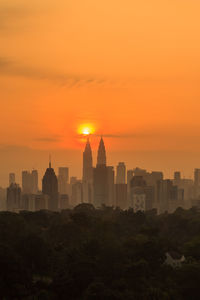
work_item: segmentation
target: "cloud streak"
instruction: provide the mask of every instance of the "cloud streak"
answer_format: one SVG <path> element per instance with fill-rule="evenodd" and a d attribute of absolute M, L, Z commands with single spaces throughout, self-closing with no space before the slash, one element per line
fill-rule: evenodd
<path fill-rule="evenodd" d="M 74 87 L 80 87 L 86 85 L 93 85 L 91 84 L 99 85 L 103 85 L 108 80 L 101 78 L 96 78 L 93 76 L 89 76 L 85 75 L 85 76 L 67 73 L 57 73 L 50 70 L 38 69 L 22 65 L 16 62 L 12 61 L 7 58 L 0 57 L 0 76 L 6 76 L 23 77 L 28 79 L 39 80 L 45 80 L 53 82 L 62 86 L 66 86 L 71 88 Z"/>
<path fill-rule="evenodd" d="M 100 136 L 107 138 L 144 138 L 153 136 L 153 134 L 151 133 L 123 133 L 125 134 L 122 133 L 118 134 L 94 134 L 94 136 L 98 137 L 102 137 Z"/>
<path fill-rule="evenodd" d="M 0 4 L 0 31 L 7 31 L 5 32 L 16 31 L 18 27 L 19 25 L 20 27 L 21 22 L 36 13 L 35 8 L 34 10 L 32 6 L 31 8 L 26 5 L 18 5 L 14 6 L 9 4 Z"/>
<path fill-rule="evenodd" d="M 33 140 L 33 141 L 45 143 L 58 143 L 62 141 L 63 139 L 64 138 L 60 135 L 56 135 L 48 136 L 49 135 L 46 136 L 38 137 L 34 139 Z"/>

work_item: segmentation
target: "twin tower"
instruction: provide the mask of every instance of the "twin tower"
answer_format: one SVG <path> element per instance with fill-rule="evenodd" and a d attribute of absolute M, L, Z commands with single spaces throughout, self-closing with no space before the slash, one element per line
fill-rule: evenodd
<path fill-rule="evenodd" d="M 108 174 L 110 167 L 106 167 L 106 152 L 104 142 L 101 137 L 98 149 L 97 162 L 96 168 L 93 168 L 92 149 L 88 138 L 85 149 L 83 153 L 83 176 L 82 180 L 83 190 L 83 202 L 91 203 L 98 207 L 104 204 L 108 204 L 109 187 L 108 180 Z"/>

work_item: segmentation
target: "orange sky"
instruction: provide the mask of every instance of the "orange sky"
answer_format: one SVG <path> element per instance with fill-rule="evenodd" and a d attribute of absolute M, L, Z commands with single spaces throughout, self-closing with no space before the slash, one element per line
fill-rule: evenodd
<path fill-rule="evenodd" d="M 42 167 L 42 173 L 46 165 L 45 158 L 48 152 L 54 153 L 55 167 L 62 165 L 70 165 L 71 174 L 81 175 L 81 153 L 83 145 L 77 135 L 79 124 L 91 122 L 97 129 L 97 135 L 104 134 L 109 154 L 109 164 L 115 164 L 123 159 L 131 169 L 137 165 L 151 169 L 163 169 L 167 176 L 171 176 L 173 170 L 178 168 L 188 176 L 192 174 L 192 168 L 200 166 L 200 120 L 199 116 L 200 106 L 200 20 L 199 16 L 200 4 L 199 0 L 143 0 L 139 1 L 127 0 L 62 0 L 58 1 L 52 0 L 0 0 L 0 95 L 1 107 L 0 130 L 1 143 L 0 152 L 0 185 L 7 183 L 7 173 L 12 170 L 19 174 L 22 168 Z M 98 138 L 93 137 L 92 144 L 96 150 Z M 28 151 L 32 156 L 26 156 L 24 152 Z"/>

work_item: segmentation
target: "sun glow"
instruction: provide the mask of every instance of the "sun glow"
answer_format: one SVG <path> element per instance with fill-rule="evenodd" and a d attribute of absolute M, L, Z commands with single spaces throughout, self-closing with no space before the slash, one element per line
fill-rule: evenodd
<path fill-rule="evenodd" d="M 78 133 L 82 135 L 87 136 L 93 134 L 95 131 L 95 129 L 93 125 L 91 124 L 83 124 L 79 126 Z"/>

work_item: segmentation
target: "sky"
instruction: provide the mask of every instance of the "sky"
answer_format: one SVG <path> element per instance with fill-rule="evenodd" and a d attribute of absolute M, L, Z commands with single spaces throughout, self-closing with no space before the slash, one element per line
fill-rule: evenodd
<path fill-rule="evenodd" d="M 109 165 L 115 165 L 120 161 L 125 161 L 129 169 L 137 166 L 151 170 L 163 170 L 166 177 L 171 177 L 174 170 L 181 170 L 184 176 L 192 177 L 194 167 L 200 167 L 200 120 L 199 116 L 200 104 L 200 20 L 199 16 L 200 4 L 199 0 L 116 0 L 42 0 L 0 0 L 0 102 L 1 106 L 0 129 L 0 185 L 7 186 L 9 172 L 16 172 L 19 183 L 21 170 L 37 168 L 41 177 L 48 163 L 49 153 L 52 153 L 53 167 L 69 166 L 71 175 L 81 176 L 82 152 L 84 148 L 84 140 L 78 133 L 78 128 L 83 124 L 91 124 L 96 130 L 90 141 L 94 150 L 94 165 L 96 161 L 96 151 L 100 135 L 104 136 Z"/>

